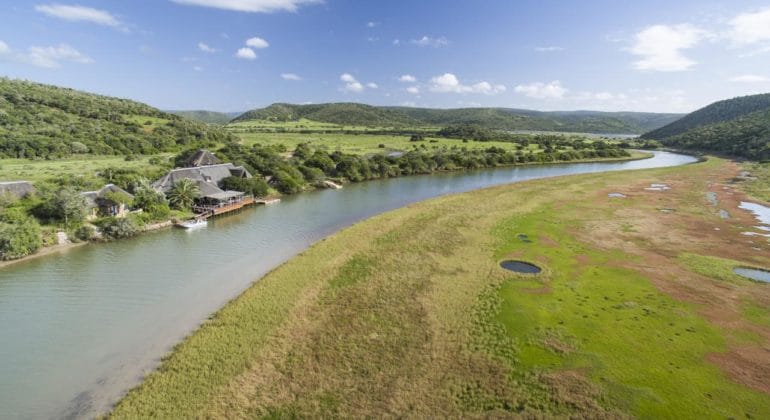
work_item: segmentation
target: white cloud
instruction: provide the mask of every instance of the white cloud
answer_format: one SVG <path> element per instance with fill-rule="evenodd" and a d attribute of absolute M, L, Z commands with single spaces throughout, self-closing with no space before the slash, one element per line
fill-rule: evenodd
<path fill-rule="evenodd" d="M 632 54 L 640 56 L 640 60 L 634 62 L 634 68 L 639 70 L 662 71 L 685 71 L 697 63 L 682 54 L 682 50 L 686 50 L 695 46 L 709 34 L 705 31 L 690 24 L 670 25 L 655 25 L 647 27 L 635 35 L 634 43 L 629 50 Z"/>
<path fill-rule="evenodd" d="M 298 81 L 302 80 L 302 78 L 296 74 L 294 73 L 283 73 L 280 75 L 282 79 L 289 81 Z"/>
<path fill-rule="evenodd" d="M 732 28 L 727 34 L 728 38 L 736 44 L 743 45 L 761 42 L 770 41 L 770 8 L 766 8 L 758 11 L 740 14 L 733 18 L 728 23 Z"/>
<path fill-rule="evenodd" d="M 431 78 L 430 83 L 429 90 L 438 93 L 471 93 L 494 94 L 500 93 L 505 91 L 506 87 L 502 84 L 493 85 L 488 82 L 484 81 L 471 85 L 463 85 L 453 73 L 445 73 L 445 74 Z"/>
<path fill-rule="evenodd" d="M 379 22 L 370 21 L 365 25 L 369 28 L 373 28 L 377 26 L 379 26 Z"/>
<path fill-rule="evenodd" d="M 53 47 L 43 47 L 33 46 L 28 49 L 27 53 L 20 56 L 20 60 L 36 66 L 46 68 L 57 68 L 61 66 L 61 61 L 67 61 L 84 64 L 89 64 L 95 61 L 67 44 L 60 44 L 59 46 Z"/>
<path fill-rule="evenodd" d="M 257 37 L 253 37 L 246 40 L 245 44 L 249 47 L 250 47 L 257 49 L 263 49 L 269 47 L 269 43 L 265 40 L 261 38 Z"/>
<path fill-rule="evenodd" d="M 398 39 L 394 39 L 392 42 L 393 45 L 395 46 L 399 46 L 400 44 L 400 40 Z"/>
<path fill-rule="evenodd" d="M 413 76 L 409 74 L 405 74 L 401 76 L 400 76 L 398 80 L 401 82 L 408 83 L 413 83 L 417 81 L 416 77 Z"/>
<path fill-rule="evenodd" d="M 4 42 L 0 40 L 0 55 L 10 53 L 11 51 L 10 47 Z"/>
<path fill-rule="evenodd" d="M 322 3 L 322 0 L 171 0 L 172 2 L 184 5 L 198 6 L 222 9 L 242 12 L 261 13 L 269 13 L 285 11 L 290 12 L 296 12 L 301 5 Z"/>
<path fill-rule="evenodd" d="M 198 45 L 199 50 L 200 50 L 207 53 L 215 53 L 217 50 L 215 48 L 211 47 L 205 43 L 201 42 L 199 42 Z"/>
<path fill-rule="evenodd" d="M 406 107 L 416 107 L 417 105 L 415 102 L 411 101 L 405 101 L 400 104 L 400 105 Z"/>
<path fill-rule="evenodd" d="M 255 60 L 257 57 L 256 53 L 250 48 L 245 47 L 237 50 L 235 56 L 240 59 L 251 60 Z"/>
<path fill-rule="evenodd" d="M 450 43 L 445 37 L 441 37 L 435 38 L 427 36 L 423 36 L 422 38 L 418 39 L 414 39 L 409 42 L 416 45 L 423 47 L 432 47 L 437 48 L 446 46 Z"/>
<path fill-rule="evenodd" d="M 564 49 L 563 47 L 553 46 L 546 46 L 544 47 L 536 47 L 533 49 L 537 52 L 554 52 L 563 51 Z"/>
<path fill-rule="evenodd" d="M 199 72 L 203 71 L 203 68 L 200 66 L 195 66 L 194 65 L 193 70 Z"/>
<path fill-rule="evenodd" d="M 416 95 L 420 93 L 420 90 L 418 86 L 411 86 L 406 88 L 406 91 L 411 94 L 415 94 Z"/>
<path fill-rule="evenodd" d="M 35 6 L 35 10 L 46 15 L 69 21 L 76 22 L 80 21 L 93 23 L 106 26 L 117 27 L 125 26 L 120 21 L 107 11 L 83 6 L 75 5 L 50 4 L 48 5 L 39 5 Z"/>
<path fill-rule="evenodd" d="M 751 74 L 742 75 L 733 77 L 729 79 L 730 82 L 747 83 L 759 83 L 766 82 L 770 81 L 770 78 L 764 76 Z"/>
<path fill-rule="evenodd" d="M 549 83 L 537 82 L 524 85 L 519 85 L 514 88 L 515 92 L 520 93 L 532 98 L 541 99 L 561 99 L 569 91 L 562 86 L 560 81 L 556 80 Z"/>
<path fill-rule="evenodd" d="M 340 76 L 340 80 L 346 84 L 342 89 L 343 92 L 348 92 L 359 93 L 363 92 L 366 88 L 375 89 L 379 86 L 375 83 L 370 82 L 365 85 L 358 81 L 355 77 L 348 73 L 344 73 Z"/>

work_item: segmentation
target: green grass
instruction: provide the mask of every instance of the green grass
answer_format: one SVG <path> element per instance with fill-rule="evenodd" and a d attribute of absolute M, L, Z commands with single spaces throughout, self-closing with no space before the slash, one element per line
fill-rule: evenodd
<path fill-rule="evenodd" d="M 512 253 L 531 261 L 539 261 L 547 267 L 547 274 L 539 277 L 550 293 L 531 293 L 531 283 L 512 278 L 501 287 L 500 294 L 503 304 L 497 319 L 502 322 L 512 341 L 519 343 L 516 367 L 519 376 L 528 371 L 549 370 L 581 370 L 590 372 L 590 377 L 605 388 L 610 404 L 641 417 L 654 418 L 694 417 L 701 418 L 716 416 L 728 417 L 741 414 L 737 402 L 748 412 L 759 414 L 766 409 L 767 398 L 727 381 L 716 366 L 709 365 L 704 359 L 709 353 L 725 351 L 725 342 L 718 330 L 697 315 L 696 307 L 680 303 L 656 290 L 648 280 L 632 270 L 612 267 L 612 262 L 628 258 L 621 253 L 599 252 L 575 241 L 564 232 L 563 223 L 552 223 L 559 215 L 552 209 L 547 208 L 527 216 L 506 221 L 498 228 L 497 236 L 504 240 L 497 253 L 500 258 Z M 554 339 L 543 340 L 543 331 L 554 332 L 561 337 L 570 337 L 576 349 L 565 354 L 554 350 Z M 539 235 L 547 235 L 557 242 L 559 246 L 546 246 L 536 240 Z M 519 233 L 529 234 L 534 243 L 523 243 L 515 237 Z"/>
<path fill-rule="evenodd" d="M 770 163 L 753 163 L 752 162 L 741 165 L 743 169 L 750 172 L 751 175 L 757 179 L 741 182 L 742 188 L 748 193 L 755 198 L 766 202 L 770 202 Z"/>
<path fill-rule="evenodd" d="M 25 180 L 34 182 L 45 180 L 64 175 L 83 176 L 92 176 L 98 171 L 108 168 L 152 169 L 158 166 L 149 163 L 150 156 L 138 157 L 134 160 L 126 161 L 124 157 L 116 156 L 83 156 L 57 160 L 0 159 L 0 180 Z M 156 155 L 164 159 L 170 158 L 171 154 Z"/>
<path fill-rule="evenodd" d="M 730 350 L 735 343 L 745 346 L 765 346 L 765 315 L 750 297 L 765 291 L 752 282 L 731 283 L 730 293 L 712 296 L 708 290 L 695 300 L 717 301 L 741 308 L 733 315 L 754 325 L 754 329 L 722 329 L 702 315 L 709 306 L 672 298 L 655 287 L 667 277 L 650 278 L 645 270 L 644 252 L 656 252 L 660 245 L 645 237 L 644 218 L 657 220 L 660 194 L 630 196 L 622 203 L 606 198 L 606 190 L 642 191 L 651 181 L 685 180 L 664 197 L 680 200 L 677 213 L 665 217 L 701 217 L 702 188 L 722 163 L 709 162 L 677 168 L 556 178 L 487 189 L 430 200 L 372 218 L 325 239 L 263 278 L 215 315 L 164 359 L 162 366 L 121 401 L 112 414 L 116 418 L 161 417 L 424 417 L 674 417 L 707 418 L 770 417 L 770 396 L 736 382 L 706 357 Z M 505 272 L 497 264 L 504 258 L 524 259 L 543 266 L 543 274 L 526 277 Z M 674 255 L 665 259 L 671 270 L 698 273 Z M 709 284 L 696 275 L 686 283 L 695 291 Z M 680 253 L 692 253 L 689 241 L 679 241 Z M 634 220 L 634 232 L 616 228 Z M 518 234 L 527 234 L 532 242 L 520 241 Z M 619 251 L 613 244 L 634 243 Z"/>

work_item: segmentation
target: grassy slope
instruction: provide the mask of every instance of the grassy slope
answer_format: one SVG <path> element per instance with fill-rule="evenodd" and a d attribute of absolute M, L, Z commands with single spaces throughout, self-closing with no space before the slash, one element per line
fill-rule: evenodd
<path fill-rule="evenodd" d="M 504 186 L 431 200 L 378 216 L 330 237 L 273 271 L 210 319 L 164 360 L 162 367 L 123 400 L 112 413 L 115 418 L 149 417 L 372 416 L 540 415 L 714 417 L 770 417 L 770 399 L 767 381 L 767 357 L 760 347 L 770 342 L 769 288 L 745 280 L 704 277 L 717 255 L 767 267 L 767 244 L 748 244 L 737 226 L 750 220 L 721 220 L 703 197 L 706 188 L 732 170 L 722 161 L 685 167 L 551 179 Z M 537 279 L 508 274 L 497 267 L 498 260 L 511 257 L 537 261 L 545 270 Z M 673 183 L 674 190 L 664 193 L 643 191 L 647 184 L 660 181 Z M 607 199 L 607 191 L 625 191 L 628 199 Z M 747 369 L 741 363 L 754 357 L 758 363 Z M 720 199 L 731 200 L 717 183 Z M 660 213 L 660 207 L 677 208 L 674 213 Z M 518 234 L 528 234 L 533 242 L 520 241 Z M 750 246 L 764 246 L 764 251 L 753 251 Z"/>

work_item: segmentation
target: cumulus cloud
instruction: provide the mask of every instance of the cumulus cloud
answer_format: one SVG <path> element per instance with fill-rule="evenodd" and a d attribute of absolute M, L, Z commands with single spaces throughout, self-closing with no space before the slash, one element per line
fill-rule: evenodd
<path fill-rule="evenodd" d="M 379 22 L 370 21 L 365 25 L 369 28 L 373 28 L 377 26 L 379 26 Z"/>
<path fill-rule="evenodd" d="M 754 44 L 754 43 L 770 41 L 770 7 L 764 9 L 747 13 L 739 14 L 728 22 L 731 28 L 727 34 L 728 38 L 736 44 L 741 45 Z"/>
<path fill-rule="evenodd" d="M 282 79 L 289 81 L 299 81 L 303 79 L 298 75 L 294 73 L 283 73 L 280 75 Z"/>
<path fill-rule="evenodd" d="M 446 73 L 440 76 L 436 76 L 430 79 L 429 90 L 438 93 L 471 93 L 494 94 L 500 93 L 505 91 L 506 87 L 500 84 L 492 85 L 491 83 L 484 81 L 471 85 L 463 85 L 455 75 L 450 73 Z"/>
<path fill-rule="evenodd" d="M 401 82 L 408 83 L 413 83 L 417 81 L 416 77 L 413 76 L 409 74 L 405 74 L 401 76 L 400 76 L 398 80 Z"/>
<path fill-rule="evenodd" d="M 211 47 L 205 43 L 201 42 L 199 42 L 198 45 L 199 50 L 200 50 L 207 53 L 215 53 L 217 50 L 215 48 Z"/>
<path fill-rule="evenodd" d="M 409 86 L 411 87 L 407 87 L 406 90 L 408 93 L 416 95 L 420 93 L 420 90 L 418 86 Z"/>
<path fill-rule="evenodd" d="M 346 84 L 341 90 L 344 92 L 360 93 L 367 89 L 376 89 L 380 86 L 373 82 L 369 82 L 365 84 L 358 81 L 354 76 L 349 73 L 344 73 L 340 76 L 340 80 Z"/>
<path fill-rule="evenodd" d="M 173 2 L 179 4 L 214 8 L 242 12 L 260 13 L 287 12 L 296 12 L 300 6 L 321 3 L 321 0 L 170 0 Z"/>
<path fill-rule="evenodd" d="M 58 46 L 44 47 L 34 46 L 30 47 L 25 54 L 19 56 L 20 60 L 39 67 L 48 68 L 56 68 L 60 67 L 62 61 L 66 61 L 84 64 L 89 64 L 94 62 L 94 60 L 76 49 L 66 44 L 61 44 Z"/>
<path fill-rule="evenodd" d="M 344 86 L 343 91 L 358 93 L 363 91 L 364 87 L 361 83 L 357 81 L 355 77 L 348 73 L 344 73 L 340 76 L 340 80 L 345 83 L 345 88 Z"/>
<path fill-rule="evenodd" d="M 263 49 L 269 47 L 269 43 L 265 40 L 261 38 L 257 37 L 253 37 L 246 40 L 246 45 L 253 48 L 258 49 Z"/>
<path fill-rule="evenodd" d="M 750 74 L 742 75 L 733 77 L 729 79 L 730 82 L 745 83 L 759 83 L 766 82 L 770 81 L 770 78 L 765 76 Z"/>
<path fill-rule="evenodd" d="M 36 5 L 34 10 L 52 17 L 74 22 L 89 22 L 105 26 L 124 28 L 124 24 L 107 11 L 83 6 L 75 5 L 48 4 L 48 5 Z"/>
<path fill-rule="evenodd" d="M 428 36 L 423 36 L 422 38 L 416 39 L 411 40 L 410 43 L 422 47 L 432 47 L 437 48 L 444 47 L 449 45 L 449 41 L 445 37 L 441 37 L 435 38 Z"/>
<path fill-rule="evenodd" d="M 562 86 L 560 81 L 556 80 L 549 83 L 537 82 L 515 86 L 514 91 L 516 92 L 532 98 L 541 99 L 561 99 L 569 90 Z"/>
<path fill-rule="evenodd" d="M 536 47 L 533 49 L 537 52 L 554 52 L 563 51 L 564 49 L 563 47 L 553 46 L 545 46 L 543 47 Z"/>
<path fill-rule="evenodd" d="M 635 35 L 633 45 L 628 50 L 641 58 L 633 64 L 637 70 L 660 71 L 681 71 L 688 70 L 697 63 L 695 61 L 683 55 L 683 50 L 689 49 L 695 46 L 708 35 L 708 32 L 689 24 L 671 25 L 655 25 L 647 27 Z"/>
<path fill-rule="evenodd" d="M 11 51 L 10 47 L 4 42 L 0 40 L 0 55 L 2 55 L 10 53 Z"/>
<path fill-rule="evenodd" d="M 203 68 L 200 66 L 194 66 L 193 69 L 194 71 L 199 72 L 203 71 Z"/>
<path fill-rule="evenodd" d="M 399 39 L 395 39 L 392 41 L 392 45 L 397 46 L 401 45 L 400 44 L 400 40 Z"/>
<path fill-rule="evenodd" d="M 245 47 L 238 49 L 235 55 L 237 58 L 247 60 L 255 60 L 257 57 L 257 55 L 251 48 Z"/>

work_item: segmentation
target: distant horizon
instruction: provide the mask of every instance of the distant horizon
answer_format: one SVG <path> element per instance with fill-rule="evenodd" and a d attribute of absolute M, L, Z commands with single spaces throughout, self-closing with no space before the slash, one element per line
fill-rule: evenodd
<path fill-rule="evenodd" d="M 373 2 L 344 0 L 137 0 L 130 2 L 89 0 L 21 0 L 5 7 L 0 17 L 0 71 L 2 75 L 138 101 L 161 109 L 239 112 L 281 102 L 298 104 L 352 102 L 372 105 L 446 109 L 467 108 L 507 108 L 555 112 L 573 110 L 611 112 L 687 113 L 719 100 L 770 91 L 770 5 L 760 0 L 737 2 L 685 0 L 673 3 L 661 0 L 627 4 L 601 0 L 567 8 L 562 2 L 491 0 L 483 3 L 438 0 Z"/>

